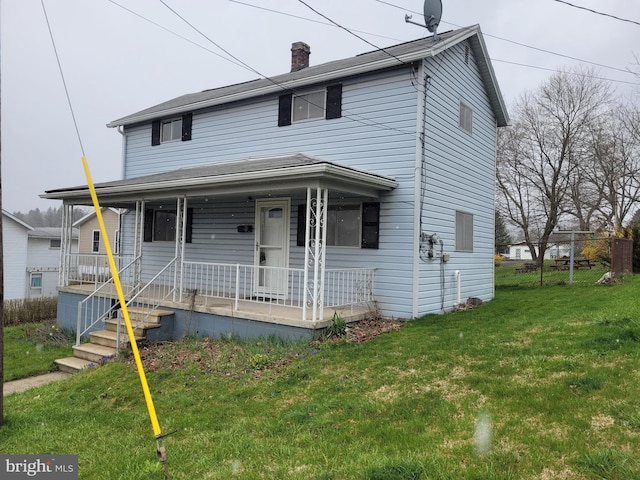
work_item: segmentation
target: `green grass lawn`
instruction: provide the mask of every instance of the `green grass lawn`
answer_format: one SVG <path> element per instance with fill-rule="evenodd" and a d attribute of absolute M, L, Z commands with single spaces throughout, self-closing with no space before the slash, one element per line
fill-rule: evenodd
<path fill-rule="evenodd" d="M 49 323 L 27 323 L 16 326 L 6 327 L 4 334 L 4 382 L 57 370 L 54 360 L 72 355 L 71 342 L 68 336 L 63 334 Z"/>
<path fill-rule="evenodd" d="M 365 343 L 335 342 L 286 345 L 272 340 L 249 344 L 189 339 L 180 345 L 168 344 L 144 353 L 150 387 L 163 431 L 174 433 L 165 439 L 172 479 L 618 479 L 640 479 L 640 299 L 640 277 L 628 276 L 622 284 L 603 286 L 587 283 L 526 288 L 516 284 L 500 286 L 493 301 L 469 311 L 424 317 Z M 85 371 L 64 381 L 5 398 L 6 425 L 0 429 L 1 453 L 78 453 L 81 479 L 161 479 L 165 477 L 155 457 L 155 443 L 136 371 L 130 361 L 120 361 Z"/>

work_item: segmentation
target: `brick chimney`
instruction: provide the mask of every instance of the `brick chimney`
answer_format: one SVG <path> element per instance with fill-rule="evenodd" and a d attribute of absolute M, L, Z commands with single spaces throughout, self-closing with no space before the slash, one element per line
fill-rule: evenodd
<path fill-rule="evenodd" d="M 292 44 L 291 50 L 292 54 L 291 59 L 291 72 L 298 71 L 309 66 L 310 46 L 303 42 L 296 42 Z"/>

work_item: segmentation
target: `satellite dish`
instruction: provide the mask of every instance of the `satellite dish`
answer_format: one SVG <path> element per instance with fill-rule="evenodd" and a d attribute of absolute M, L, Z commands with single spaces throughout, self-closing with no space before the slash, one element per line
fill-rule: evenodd
<path fill-rule="evenodd" d="M 424 5 L 424 15 L 426 27 L 430 33 L 434 33 L 434 41 L 437 36 L 437 28 L 440 22 L 442 14 L 442 4 L 441 0 L 425 0 Z"/>

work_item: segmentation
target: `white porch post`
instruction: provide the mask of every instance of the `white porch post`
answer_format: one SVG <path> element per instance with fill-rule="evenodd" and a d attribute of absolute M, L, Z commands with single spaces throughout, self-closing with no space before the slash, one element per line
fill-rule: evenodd
<path fill-rule="evenodd" d="M 71 260 L 73 233 L 73 205 L 63 203 L 62 214 L 61 249 L 59 263 L 59 273 L 58 286 L 67 286 L 69 282 L 69 272 L 71 264 Z"/>
<path fill-rule="evenodd" d="M 322 317 L 323 311 L 326 234 L 325 228 L 326 220 L 326 208 L 329 190 L 317 188 L 315 197 L 312 197 L 311 188 L 307 188 L 307 198 L 305 240 L 304 292 L 303 297 L 304 308 L 303 313 L 303 321 L 306 321 L 307 306 L 311 306 L 312 314 L 311 322 L 315 323 Z M 313 277 L 311 280 L 309 269 L 313 267 Z"/>
<path fill-rule="evenodd" d="M 136 263 L 134 267 L 134 292 L 137 292 L 142 283 L 142 254 L 144 237 L 145 215 L 145 201 L 136 201 L 136 217 L 134 239 L 134 259 L 136 259 Z"/>
<path fill-rule="evenodd" d="M 179 269 L 179 301 L 182 302 L 184 279 L 184 255 L 186 240 L 187 216 L 187 199 L 186 196 L 183 200 L 183 205 L 181 241 L 180 256 L 178 260 L 180 268 Z"/>
<path fill-rule="evenodd" d="M 174 285 L 173 301 L 176 301 L 176 294 L 175 290 L 178 286 L 178 280 L 181 276 L 181 269 L 179 268 L 182 264 L 183 260 L 183 256 L 185 235 L 186 199 L 177 198 L 176 202 L 175 249 L 175 256 L 176 262 L 174 266 L 174 276 L 173 287 Z M 180 298 L 182 294 L 180 291 Z"/>

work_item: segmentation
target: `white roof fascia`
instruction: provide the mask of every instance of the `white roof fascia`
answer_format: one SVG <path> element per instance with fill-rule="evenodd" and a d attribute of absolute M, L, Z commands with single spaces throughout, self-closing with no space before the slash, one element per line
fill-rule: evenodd
<path fill-rule="evenodd" d="M 319 165 L 308 165 L 271 170 L 229 174 L 152 182 L 100 187 L 96 186 L 99 195 L 120 195 L 118 194 L 142 195 L 146 192 L 158 190 L 186 189 L 201 186 L 214 186 L 218 185 L 259 182 L 264 183 L 267 174 L 269 181 L 284 180 L 288 178 L 309 180 L 310 176 L 322 177 L 343 182 L 347 180 L 354 184 L 359 184 L 371 186 L 383 191 L 389 191 L 397 187 L 397 182 L 393 178 L 332 165 L 321 164 Z M 84 188 L 77 190 L 46 194 L 43 198 L 60 200 L 86 197 L 88 189 Z"/>
<path fill-rule="evenodd" d="M 3 209 L 2 212 L 3 215 L 10 219 L 29 230 L 30 231 L 34 230 L 34 227 L 31 226 L 26 223 L 13 215 Z"/>

